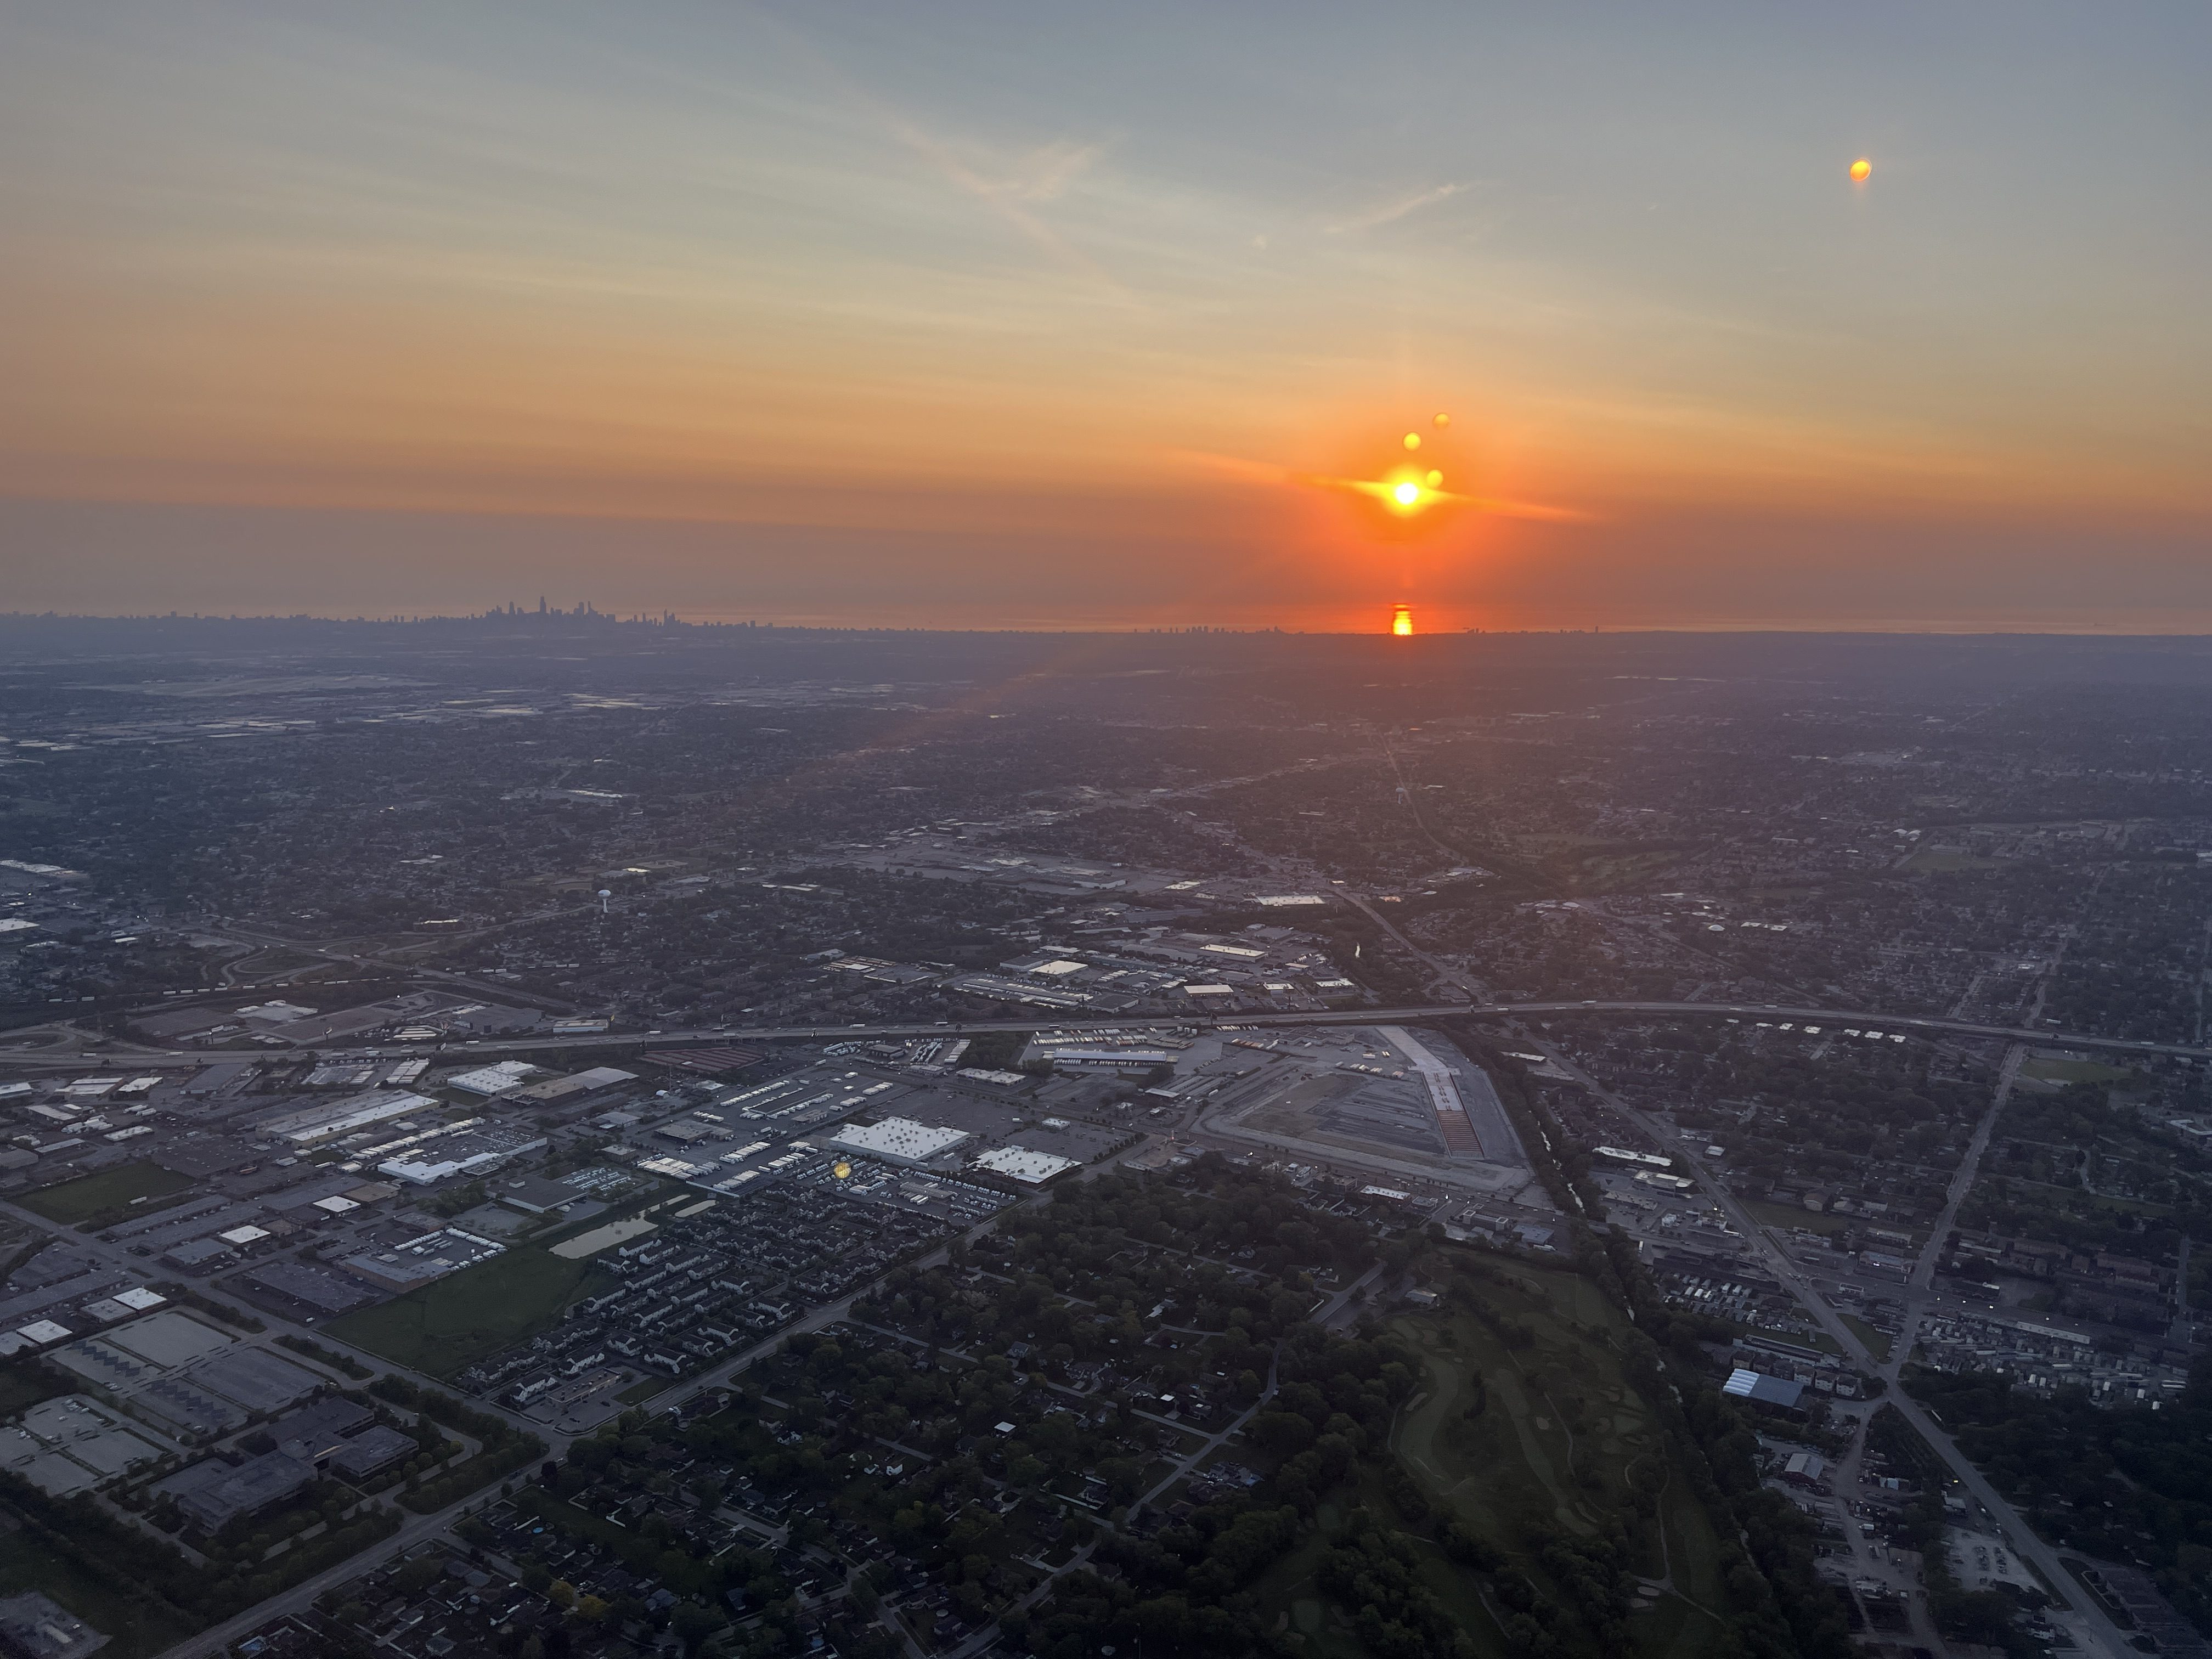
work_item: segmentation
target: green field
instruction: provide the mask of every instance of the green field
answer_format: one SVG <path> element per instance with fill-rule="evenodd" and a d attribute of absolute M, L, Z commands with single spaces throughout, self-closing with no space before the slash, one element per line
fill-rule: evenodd
<path fill-rule="evenodd" d="M 1844 1313 L 1841 1316 L 1842 1321 L 1861 1340 L 1877 1361 L 1887 1361 L 1893 1346 L 1891 1337 L 1856 1316 Z"/>
<path fill-rule="evenodd" d="M 109 1583 L 61 1556 L 23 1529 L 0 1535 L 0 1596 L 34 1590 L 46 1595 L 112 1639 L 100 1650 L 101 1659 L 149 1659 L 192 1634 L 198 1626 L 137 1598 L 130 1586 Z"/>
<path fill-rule="evenodd" d="M 574 1300 L 615 1283 L 612 1273 L 594 1267 L 590 1259 L 568 1261 L 533 1246 L 514 1249 L 480 1266 L 463 1269 L 389 1302 L 330 1321 L 324 1329 L 331 1336 L 431 1376 L 445 1378 L 553 1323 Z"/>
<path fill-rule="evenodd" d="M 1421 1353 L 1425 1389 L 1399 1417 L 1392 1447 L 1431 1500 L 1541 1578 L 1544 1570 L 1524 1554 L 1532 1523 L 1589 1540 L 1626 1524 L 1632 1571 L 1661 1587 L 1634 1621 L 1642 1652 L 1651 1659 L 1677 1659 L 1711 1650 L 1727 1607 L 1713 1524 L 1677 1470 L 1646 1404 L 1624 1377 L 1616 1356 L 1627 1322 L 1595 1285 L 1579 1274 L 1516 1269 L 1506 1283 L 1485 1283 L 1480 1294 L 1504 1322 L 1523 1322 L 1534 1340 L 1510 1347 L 1495 1322 L 1470 1314 L 1407 1316 L 1392 1328 Z M 1439 1555 L 1421 1564 L 1423 1577 L 1486 1651 L 1502 1645 L 1497 1626 L 1467 1572 Z M 1638 1492 L 1656 1494 L 1650 1518 L 1638 1514 Z"/>
<path fill-rule="evenodd" d="M 2020 1067 L 2021 1076 L 2041 1081 L 2068 1084 L 2120 1082 L 2136 1075 L 2130 1069 L 2093 1060 L 2037 1058 L 2025 1060 Z"/>
<path fill-rule="evenodd" d="M 543 1234 L 528 1244 L 511 1246 L 502 1255 L 378 1305 L 330 1321 L 324 1329 L 337 1339 L 442 1380 L 554 1323 L 574 1301 L 610 1288 L 617 1280 L 610 1270 L 595 1267 L 592 1258 L 569 1260 L 550 1255 L 550 1246 L 621 1218 L 691 1194 L 655 1180 L 600 1213 Z"/>
<path fill-rule="evenodd" d="M 1628 1621 L 1635 1644 L 1622 1659 L 1697 1659 L 1725 1645 L 1731 1605 L 1720 1575 L 1721 1541 L 1645 1402 L 1624 1377 L 1617 1355 L 1632 1334 L 1626 1320 L 1593 1282 L 1577 1273 L 1498 1264 L 1478 1280 L 1484 1311 L 1407 1315 L 1390 1322 L 1390 1334 L 1419 1355 L 1422 1377 L 1393 1426 L 1388 1448 L 1434 1512 L 1401 1537 L 1412 1567 L 1485 1659 L 1512 1659 L 1513 1653 L 1480 1574 L 1447 1555 L 1438 1541 L 1452 1521 L 1503 1553 L 1506 1577 L 1525 1575 L 1534 1588 L 1559 1600 L 1565 1594 L 1534 1543 L 1546 1533 L 1595 1544 L 1610 1535 L 1626 1540 L 1622 1566 L 1652 1589 Z M 1259 1607 L 1279 1610 L 1283 1628 L 1305 1659 L 1369 1659 L 1349 1609 L 1322 1589 L 1322 1571 L 1331 1538 L 1356 1510 L 1386 1517 L 1398 1513 L 1387 1460 L 1370 1456 L 1355 1468 L 1354 1485 L 1320 1504 L 1316 1529 L 1246 1588 Z"/>
<path fill-rule="evenodd" d="M 39 1189 L 17 1200 L 23 1206 L 57 1222 L 75 1224 L 112 1210 L 126 1208 L 136 1200 L 163 1197 L 184 1191 L 197 1184 L 194 1179 L 143 1160 Z"/>

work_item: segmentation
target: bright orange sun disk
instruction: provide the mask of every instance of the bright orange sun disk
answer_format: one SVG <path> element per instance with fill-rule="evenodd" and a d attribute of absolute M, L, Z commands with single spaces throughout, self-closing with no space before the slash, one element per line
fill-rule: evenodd
<path fill-rule="evenodd" d="M 1391 625 L 1391 635 L 1399 637 L 1408 637 L 1413 635 L 1414 630 L 1410 608 L 1407 604 L 1395 605 Z"/>

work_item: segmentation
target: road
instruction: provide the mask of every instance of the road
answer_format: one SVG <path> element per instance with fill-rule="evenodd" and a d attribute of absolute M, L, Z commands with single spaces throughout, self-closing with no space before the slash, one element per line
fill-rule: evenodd
<path fill-rule="evenodd" d="M 0 1201 L 0 1217 L 46 1234 L 54 1240 L 65 1240 L 74 1250 L 97 1257 L 106 1265 L 143 1282 L 155 1269 L 153 1261 L 131 1255 L 125 1245 L 46 1218 L 11 1202 Z M 289 1335 L 310 1340 L 326 1349 L 348 1355 L 360 1364 L 397 1371 L 421 1385 L 446 1391 L 446 1385 L 435 1379 L 401 1368 L 365 1350 L 355 1348 L 334 1338 L 324 1328 L 297 1323 L 257 1304 L 251 1310 L 264 1323 L 267 1337 Z M 473 1402 L 478 1409 L 502 1417 L 514 1427 L 547 1437 L 544 1427 L 491 1401 Z M 307 1355 L 288 1352 L 283 1358 L 322 1374 L 331 1369 Z M 339 1386 L 353 1386 L 352 1379 L 339 1377 Z"/>
<path fill-rule="evenodd" d="M 1198 1447 L 1176 1462 L 1165 1476 L 1129 1505 L 1127 1515 L 1133 1520 L 1144 1508 L 1148 1507 L 1243 1429 L 1277 1391 L 1279 1365 L 1279 1343 L 1271 1356 L 1267 1376 L 1257 1399 L 1220 1430 L 1204 1439 Z"/>
<path fill-rule="evenodd" d="M 1514 1022 L 1556 1017 L 1743 1018 L 2002 1041 L 2010 1043 L 1997 1094 L 1954 1175 L 1946 1210 L 1906 1288 L 1904 1331 L 1888 1361 L 1878 1363 L 1790 1259 L 1689 1151 L 1676 1152 L 1741 1233 L 1854 1363 L 1893 1382 L 1911 1346 L 1911 1336 L 1929 1302 L 1934 1261 L 1972 1183 L 2027 1044 L 2212 1059 L 2212 1048 L 2112 1039 L 1933 1017 L 1818 1007 L 1667 1001 L 1581 1000 L 1492 1002 L 1470 1000 L 1337 1012 L 1249 1015 L 1234 1018 L 1129 1018 L 1053 1021 L 1068 1030 L 1241 1029 L 1415 1022 L 1447 1018 Z M 447 1046 L 396 1045 L 356 1051 L 383 1059 L 434 1054 L 455 1057 L 567 1049 L 590 1051 L 768 1041 L 964 1035 L 1036 1029 L 1037 1018 L 981 1022 L 730 1027 L 560 1038 L 505 1039 Z M 2071 1583 L 2052 1552 L 1966 1462 L 1945 1431 L 1899 1389 L 1888 1399 L 1946 1459 L 1968 1492 L 2014 1536 L 2016 1549 L 2066 1594 L 2075 1611 L 2062 1617 L 2087 1654 L 2118 1659 L 2130 1651 L 2110 1619 Z M 320 1591 L 428 1537 L 463 1513 L 467 1499 L 431 1516 L 410 1517 L 399 1534 L 325 1574 L 172 1650 L 170 1659 L 198 1659 L 264 1622 L 306 1607 Z M 140 1048 L 100 1054 L 18 1052 L 0 1057 L 8 1070 L 77 1072 L 114 1067 L 198 1067 L 219 1054 Z M 699 1377 L 674 1385 L 648 1403 L 654 1411 L 734 1375 L 797 1330 L 815 1329 L 848 1316 L 851 1297 L 811 1312 L 805 1320 Z M 1601 1088 L 1553 1046 L 1525 1033 L 1528 1042 L 1659 1141 L 1662 1133 L 1641 1111 Z M 559 1455 L 572 1437 L 548 1425 L 529 1424 Z M 270 1327 L 333 1346 L 325 1334 L 271 1318 Z M 106 1255 L 121 1249 L 72 1232 L 72 1241 Z M 20 1219 L 52 1231 L 67 1231 L 7 1206 Z M 1416 951 L 1446 981 L 1464 983 L 1457 975 Z M 64 1040 L 88 1036 L 64 1024 L 45 1029 Z M 1367 911 L 1401 944 L 1404 937 L 1382 915 Z M 33 1029 L 11 1034 L 19 1040 L 44 1035 Z M 1356 1285 L 1331 1304 L 1339 1311 Z"/>
<path fill-rule="evenodd" d="M 1918 1593 L 1912 1571 L 1899 1562 L 1891 1547 L 1875 1543 L 1861 1532 L 1857 1506 L 1864 1502 L 1863 1462 L 1866 1436 L 1856 1431 L 1844 1457 L 1834 1466 L 1829 1478 L 1838 1500 L 1846 1507 L 1840 1521 L 1851 1549 L 1853 1577 L 1874 1580 L 1899 1595 L 1909 1622 L 1909 1642 L 1934 1652 L 1943 1648 L 1929 1613 L 1924 1595 Z"/>
<path fill-rule="evenodd" d="M 164 1659 L 193 1659 L 225 1651 L 228 1644 L 274 1619 L 307 1608 L 321 1592 L 356 1577 L 373 1566 L 436 1534 L 484 1496 L 481 1491 L 431 1514 L 417 1516 L 401 1510 L 403 1524 L 398 1532 L 285 1592 L 169 1649 Z M 0 1215 L 67 1242 L 73 1247 L 143 1279 L 149 1265 L 123 1246 L 51 1220 L 12 1204 L 0 1203 Z M 338 1341 L 321 1329 L 303 1327 L 258 1308 L 268 1336 L 293 1334 L 442 1391 L 445 1385 Z M 471 1401 L 473 1408 L 504 1417 L 511 1423 L 566 1448 L 567 1439 L 489 1401 Z M 282 1350 L 283 1358 L 322 1373 L 325 1368 L 310 1356 Z M 351 1378 L 339 1377 L 338 1387 L 357 1386 Z"/>
<path fill-rule="evenodd" d="M 1277 1393 L 1280 1350 L 1279 1343 L 1271 1357 L 1268 1374 L 1258 1398 L 1229 1423 L 1176 1462 L 1169 1474 L 1128 1506 L 1127 1518 L 1132 1520 L 1238 1433 Z M 1080 1548 L 1068 1561 L 1046 1577 L 1016 1604 L 1015 1610 L 1027 1612 L 1049 1593 L 1057 1577 L 1087 1564 L 1097 1544 L 1096 1539 Z M 1379 1263 L 1314 1310 L 1310 1318 L 1324 1327 L 1361 1291 L 1382 1273 Z M 997 1641 L 1000 1629 L 995 1620 L 970 1635 L 945 1659 L 975 1659 Z"/>
<path fill-rule="evenodd" d="M 1969 1191 L 2026 1050 L 2018 1045 L 2008 1053 L 1991 1101 L 1954 1172 L 1945 1206 L 1904 1290 L 1905 1317 L 1887 1360 L 1878 1360 L 1796 1262 L 1726 1187 L 1704 1167 L 1702 1157 L 1641 1110 L 1597 1083 L 1557 1046 L 1531 1033 L 1526 1039 L 1596 1097 L 1669 1150 L 1749 1245 L 1753 1254 L 1790 1292 L 1855 1367 L 1885 1380 L 1884 1402 L 1893 1406 L 1942 1458 L 1963 1487 L 2008 1534 L 2015 1554 L 2032 1562 L 2070 1608 L 2051 1618 L 2072 1633 L 2077 1651 L 2093 1659 L 2130 1659 L 2135 1653 L 2123 1632 L 2063 1568 L 2054 1551 L 1977 1470 L 1948 1433 L 1897 1383 L 1919 1320 L 1932 1297 L 1933 1273 L 1945 1240 Z"/>
<path fill-rule="evenodd" d="M 1236 1030 L 1401 1023 L 1449 1018 L 1504 1020 L 1565 1016 L 1604 1018 L 1759 1018 L 1934 1036 L 1961 1037 L 2191 1059 L 2212 1059 L 2212 1046 L 2157 1042 L 1921 1016 L 1830 1007 L 1673 1001 L 1563 1000 L 1504 1002 L 1436 1002 L 1395 1007 L 1237 1015 L 1068 1018 L 1042 1010 L 1029 1018 L 981 1021 L 757 1026 L 491 1039 L 455 1044 L 322 1045 L 318 1050 L 383 1060 L 427 1057 L 443 1060 L 518 1054 L 671 1048 L 697 1044 L 960 1036 L 1051 1029 L 1070 1030 Z M 157 1071 L 254 1056 L 228 1050 L 191 1050 L 119 1044 L 113 1052 L 52 1054 L 38 1049 L 0 1050 L 0 1068 L 10 1072 L 84 1072 L 131 1066 Z M 99 1040 L 72 1027 L 18 1027 L 10 1041 L 40 1039 L 58 1030 L 70 1030 L 80 1042 Z"/>
<path fill-rule="evenodd" d="M 398 1534 L 371 1546 L 327 1571 L 166 1650 L 160 1659 L 206 1659 L 227 1650 L 228 1644 L 274 1620 L 307 1610 L 323 1591 L 362 1575 L 436 1534 L 489 1498 L 489 1489 L 480 1490 L 429 1516 L 409 1518 Z M 725 1384 L 757 1361 L 778 1352 L 793 1334 L 812 1333 L 849 1318 L 853 1303 L 881 1289 L 885 1274 L 780 1329 L 705 1373 L 674 1382 L 638 1408 L 656 1415 L 705 1389 Z M 484 1400 L 471 1401 L 475 1408 L 496 1412 L 549 1443 L 548 1457 L 562 1457 L 574 1440 L 597 1430 L 597 1423 L 572 1432 L 521 1417 Z M 313 1339 L 429 1387 L 442 1389 L 446 1385 L 362 1350 L 347 1349 L 319 1331 L 302 1331 Z M 5 1212 L 52 1231 L 67 1232 L 72 1242 L 97 1250 L 104 1243 L 5 1205 Z M 1143 1139 L 1085 1172 L 1082 1180 L 1094 1180 L 1148 1144 Z M 951 1242 L 902 1267 L 931 1267 L 948 1260 Z M 970 1244 L 994 1229 L 1006 1212 L 1003 1211 L 962 1235 Z M 298 1329 L 270 1316 L 272 1333 Z M 1022 1202 L 1038 1205 L 1050 1200 L 1052 1194 L 1041 1193 Z"/>
<path fill-rule="evenodd" d="M 479 1491 L 429 1516 L 408 1517 L 399 1532 L 291 1589 L 170 1648 L 161 1659 L 213 1659 L 230 1644 L 276 1620 L 307 1610 L 323 1592 L 358 1577 L 439 1533 L 488 1498 L 488 1491 Z M 654 1415 L 705 1389 L 726 1383 L 753 1364 L 778 1352 L 793 1334 L 816 1331 L 850 1318 L 853 1302 L 881 1288 L 879 1279 L 832 1304 L 825 1304 L 704 1374 L 678 1382 L 640 1407 Z M 1277 1366 L 1273 1360 L 1261 1399 L 1178 1463 L 1174 1472 L 1132 1505 L 1132 1514 L 1158 1496 L 1240 1430 L 1277 1390 Z M 1328 1298 L 1311 1316 L 1325 1327 L 1381 1273 L 1379 1264 Z M 1019 1604 L 1025 1610 L 1049 1591 L 1054 1577 L 1088 1561 L 1094 1545 L 1085 1547 Z M 995 1624 L 975 1633 L 949 1659 L 973 1659 L 997 1635 Z M 548 1456 L 561 1456 L 575 1437 L 534 1422 L 527 1425 L 551 1443 Z M 942 1264 L 950 1256 L 949 1243 L 908 1265 L 924 1268 Z M 1085 1179 L 1095 1179 L 1145 1146 L 1142 1141 L 1086 1173 Z M 996 1226 L 1004 1212 L 962 1236 L 970 1244 Z M 1043 1203 L 1048 1195 L 1040 1194 L 1024 1202 Z"/>

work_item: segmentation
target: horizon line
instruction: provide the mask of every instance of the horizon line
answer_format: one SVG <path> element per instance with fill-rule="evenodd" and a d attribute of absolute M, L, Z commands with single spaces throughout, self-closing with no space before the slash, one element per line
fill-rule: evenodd
<path fill-rule="evenodd" d="M 2017 623 L 1971 623 L 1909 619 L 1815 623 L 1775 619 L 1437 628 L 1394 637 L 1389 629 L 1308 628 L 1257 623 L 1133 623 L 1030 621 L 995 626 L 783 620 L 722 613 L 611 612 L 590 607 L 580 609 L 496 609 L 476 612 L 343 616 L 321 612 L 127 612 L 0 611 L 0 626 L 117 623 L 319 624 L 345 628 L 403 628 L 510 623 L 580 623 L 620 629 L 690 628 L 719 632 L 772 632 L 798 634 L 1074 636 L 1219 636 L 1386 640 L 1401 646 L 1410 641 L 1504 637 L 1696 635 L 1812 635 L 1833 637 L 2166 640 L 2212 639 L 2212 620 L 2196 627 L 2143 628 L 2138 625 L 2087 624 L 2073 627 Z"/>

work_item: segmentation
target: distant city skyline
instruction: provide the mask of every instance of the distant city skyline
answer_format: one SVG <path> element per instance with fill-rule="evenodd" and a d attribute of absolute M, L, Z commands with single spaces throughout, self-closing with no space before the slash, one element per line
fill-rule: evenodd
<path fill-rule="evenodd" d="M 197 2 L 18 12 L 0 72 L 0 568 L 13 611 L 463 613 L 545 590 L 616 611 L 861 626 L 1385 628 L 1404 602 L 1419 626 L 2212 630 L 2212 327 L 2200 298 L 2212 242 L 2202 9 L 1871 6 L 1839 16 L 1723 6 L 1531 15 L 1128 7 L 1080 17 L 987 9 L 479 6 L 458 13 Z M 1381 477 L 1401 432 L 1449 410 L 1425 452 L 1465 503 L 1405 521 L 1316 478 Z"/>

